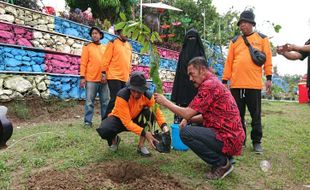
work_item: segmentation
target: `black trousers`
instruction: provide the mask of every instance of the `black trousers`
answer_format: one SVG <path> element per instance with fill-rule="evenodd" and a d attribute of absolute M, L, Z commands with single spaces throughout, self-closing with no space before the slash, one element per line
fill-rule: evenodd
<path fill-rule="evenodd" d="M 114 116 L 110 116 L 108 117 L 102 121 L 100 127 L 96 129 L 101 138 L 107 140 L 109 146 L 113 145 L 112 144 L 112 141 L 115 137 L 118 134 L 124 131 L 128 131 L 119 118 Z M 134 117 L 133 122 L 143 128 L 147 127 L 149 119 L 151 122 L 151 124 L 153 124 L 155 120 L 155 115 L 152 113 L 150 111 L 148 107 L 144 107 L 146 108 L 143 108 L 139 115 L 135 118 Z M 141 115 L 147 119 L 145 120 L 141 119 L 139 122 L 139 119 L 140 115 Z"/>
<path fill-rule="evenodd" d="M 261 118 L 261 90 L 253 89 L 240 89 L 234 88 L 236 89 L 231 89 L 232 96 L 233 96 L 237 104 L 240 114 L 242 122 L 242 126 L 246 135 L 246 126 L 244 117 L 245 117 L 246 107 L 246 105 L 250 113 L 252 119 L 251 126 L 252 126 L 251 137 L 252 143 L 261 143 L 261 140 L 263 135 L 262 131 Z"/>
<path fill-rule="evenodd" d="M 220 141 L 216 139 L 215 134 L 212 129 L 203 127 L 201 126 L 185 126 L 187 127 L 183 127 L 180 131 L 180 136 L 183 142 L 198 156 L 207 163 L 215 167 L 224 166 L 227 162 L 228 156 L 222 153 L 223 142 Z"/>
<path fill-rule="evenodd" d="M 116 80 L 108 80 L 107 83 L 108 81 L 108 85 L 110 92 L 110 98 L 106 112 L 104 117 L 103 118 L 103 119 L 107 118 L 108 114 L 110 114 L 112 111 L 114 107 L 116 98 L 118 91 L 125 87 L 126 83 L 124 81 Z"/>

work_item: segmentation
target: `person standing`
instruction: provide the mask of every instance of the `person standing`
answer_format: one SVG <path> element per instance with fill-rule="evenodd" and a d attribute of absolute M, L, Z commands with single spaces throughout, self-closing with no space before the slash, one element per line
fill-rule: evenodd
<path fill-rule="evenodd" d="M 92 127 L 92 121 L 94 110 L 94 104 L 97 93 L 99 94 L 100 103 L 101 119 L 105 115 L 108 104 L 109 98 L 109 91 L 106 79 L 106 75 L 103 73 L 103 58 L 105 50 L 105 46 L 100 43 L 100 41 L 104 36 L 103 32 L 97 27 L 92 27 L 89 32 L 89 34 L 93 41 L 89 43 L 83 47 L 82 51 L 80 67 L 80 77 L 81 75 L 80 83 L 80 87 L 86 88 L 85 114 L 84 115 L 84 127 Z"/>
<path fill-rule="evenodd" d="M 110 41 L 107 46 L 106 52 L 105 52 L 103 60 L 103 71 L 106 75 L 109 88 L 110 92 L 110 99 L 105 116 L 102 118 L 105 119 L 109 115 L 114 107 L 116 96 L 119 90 L 125 87 L 125 85 L 128 80 L 131 69 L 132 57 L 132 48 L 128 41 L 127 37 L 123 34 L 121 30 L 115 31 L 119 36 L 115 39 Z"/>
<path fill-rule="evenodd" d="M 245 115 L 246 105 L 250 113 L 252 119 L 251 126 L 252 126 L 251 137 L 253 148 L 256 153 L 263 153 L 263 149 L 261 145 L 261 141 L 263 134 L 261 120 L 261 89 L 263 88 L 262 75 L 263 70 L 266 77 L 266 82 L 265 84 L 267 93 L 271 93 L 272 77 L 272 54 L 268 37 L 260 33 L 254 31 L 254 26 L 256 25 L 254 13 L 250 10 L 244 10 L 241 14 L 237 24 L 242 34 L 234 37 L 230 43 L 228 54 L 224 68 L 222 82 L 227 85 L 227 82 L 230 81 L 230 86 L 231 92 L 238 106 L 242 122 L 243 128 L 246 134 Z M 244 40 L 243 35 L 252 47 L 264 52 L 266 56 L 266 60 L 263 66 L 259 66 L 255 64 L 251 57 L 249 49 Z"/>
<path fill-rule="evenodd" d="M 233 166 L 229 159 L 233 156 L 241 154 L 245 134 L 242 127 L 241 120 L 236 102 L 229 91 L 217 78 L 209 69 L 204 58 L 202 57 L 196 57 L 189 61 L 187 72 L 190 80 L 198 90 L 198 93 L 190 103 L 188 107 L 181 107 L 174 104 L 163 96 L 159 94 L 155 94 L 155 101 L 168 109 L 174 113 L 184 118 L 180 124 L 180 135 L 183 142 L 198 156 L 204 161 L 212 166 L 211 172 L 206 173 L 207 179 L 214 180 L 223 178 L 233 171 Z M 200 126 L 194 125 L 187 125 L 192 122 L 201 124 Z"/>
<path fill-rule="evenodd" d="M 301 46 L 293 44 L 288 44 L 288 43 L 282 46 L 277 47 L 277 53 L 284 56 L 286 58 L 290 60 L 296 60 L 298 59 L 303 60 L 307 57 L 308 57 L 307 74 L 307 80 L 308 94 L 309 104 L 310 102 L 310 39 L 307 41 L 306 41 L 305 45 L 301 45 Z"/>
<path fill-rule="evenodd" d="M 181 53 L 180 53 L 177 65 L 176 73 L 172 89 L 171 100 L 177 104 L 175 105 L 179 105 L 186 108 L 197 93 L 197 90 L 189 79 L 189 77 L 187 74 L 187 66 L 189 61 L 193 58 L 199 56 L 206 58 L 205 53 L 204 47 L 198 32 L 194 29 L 190 29 L 186 34 L 184 40 Z M 179 123 L 181 120 L 181 118 L 175 115 L 175 123 Z"/>

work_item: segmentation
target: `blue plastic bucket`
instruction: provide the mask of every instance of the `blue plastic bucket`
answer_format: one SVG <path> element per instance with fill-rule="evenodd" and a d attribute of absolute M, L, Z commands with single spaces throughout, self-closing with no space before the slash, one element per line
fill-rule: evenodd
<path fill-rule="evenodd" d="M 177 124 L 173 124 L 171 125 L 172 133 L 172 148 L 175 150 L 183 151 L 187 151 L 189 149 L 182 141 L 180 137 L 179 129 L 179 125 Z"/>

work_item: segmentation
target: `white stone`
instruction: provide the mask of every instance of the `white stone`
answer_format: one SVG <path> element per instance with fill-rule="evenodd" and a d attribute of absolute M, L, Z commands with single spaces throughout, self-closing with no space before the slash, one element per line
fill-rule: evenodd
<path fill-rule="evenodd" d="M 25 24 L 24 20 L 19 19 L 15 19 L 15 23 L 20 25 L 24 25 Z"/>
<path fill-rule="evenodd" d="M 19 98 L 23 98 L 23 95 L 20 93 L 16 91 L 12 93 L 12 95 L 8 96 L 12 99 Z"/>
<path fill-rule="evenodd" d="M 37 84 L 38 84 L 42 81 L 43 81 L 45 77 L 43 76 L 36 76 L 34 80 L 36 83 Z"/>
<path fill-rule="evenodd" d="M 34 88 L 32 90 L 32 94 L 39 96 L 40 96 L 40 93 L 38 89 Z"/>
<path fill-rule="evenodd" d="M 43 92 L 42 91 L 41 96 L 42 98 L 47 99 L 49 98 L 49 91 L 48 90 Z"/>
<path fill-rule="evenodd" d="M 26 25 L 32 26 L 33 27 L 37 26 L 38 23 L 37 22 L 32 20 L 33 21 L 26 21 Z"/>
<path fill-rule="evenodd" d="M 35 39 L 42 38 L 43 37 L 42 32 L 36 31 L 34 31 L 33 34 L 33 38 Z"/>
<path fill-rule="evenodd" d="M 78 49 L 82 49 L 83 46 L 80 44 L 76 43 L 72 45 L 72 47 Z"/>
<path fill-rule="evenodd" d="M 32 16 L 35 21 L 37 19 L 40 18 L 41 15 L 39 14 L 33 14 Z"/>
<path fill-rule="evenodd" d="M 55 25 L 53 24 L 49 24 L 46 26 L 50 29 L 54 29 Z"/>
<path fill-rule="evenodd" d="M 0 96 L 0 101 L 3 102 L 7 102 L 11 100 L 9 96 L 7 95 L 3 95 L 5 94 L 1 95 Z"/>
<path fill-rule="evenodd" d="M 47 20 L 43 19 L 39 19 L 41 20 L 37 20 L 38 24 L 43 24 L 41 25 L 48 24 Z"/>
<path fill-rule="evenodd" d="M 68 39 L 66 44 L 70 46 L 76 42 L 72 39 L 70 38 Z"/>
<path fill-rule="evenodd" d="M 15 19 L 13 15 L 5 14 L 3 15 L 1 15 L 0 20 L 1 20 L 12 23 L 12 21 L 13 23 Z"/>
<path fill-rule="evenodd" d="M 0 12 L 1 16 L 3 14 L 5 14 L 5 9 L 1 8 L 0 7 Z"/>
<path fill-rule="evenodd" d="M 60 36 L 55 40 L 58 42 L 59 42 L 64 45 L 66 43 L 66 39 L 64 37 Z"/>
<path fill-rule="evenodd" d="M 52 38 L 49 36 L 51 35 L 47 33 L 44 35 L 44 39 L 48 40 L 48 39 Z"/>
<path fill-rule="evenodd" d="M 3 89 L 2 92 L 2 94 L 10 95 L 14 92 L 11 90 L 7 89 Z"/>
<path fill-rule="evenodd" d="M 15 77 L 10 78 L 5 81 L 4 82 L 4 87 L 8 88 L 9 89 L 15 90 L 22 93 L 27 91 L 32 88 L 32 86 L 31 82 L 30 82 L 22 77 L 18 76 L 13 76 Z"/>
<path fill-rule="evenodd" d="M 36 25 L 38 26 L 34 26 L 34 28 L 42 30 L 45 30 L 46 32 L 47 28 L 48 30 L 47 25 Z"/>
<path fill-rule="evenodd" d="M 31 15 L 25 15 L 25 19 L 23 19 L 27 22 L 34 20 L 33 19 Z"/>
<path fill-rule="evenodd" d="M 49 39 L 50 40 L 46 40 L 47 49 L 48 48 L 53 47 L 54 43 L 54 41 Z"/>
<path fill-rule="evenodd" d="M 39 39 L 40 44 L 45 45 L 46 44 L 46 40 L 42 38 L 43 39 Z"/>
<path fill-rule="evenodd" d="M 47 87 L 48 86 L 50 85 L 50 80 L 46 79 L 44 81 Z"/>
<path fill-rule="evenodd" d="M 3 87 L 4 79 L 0 78 L 0 90 L 4 88 Z"/>
<path fill-rule="evenodd" d="M 45 91 L 47 88 L 45 83 L 44 82 L 40 82 L 37 86 L 37 89 L 41 91 Z"/>
<path fill-rule="evenodd" d="M 15 8 L 10 6 L 7 6 L 5 9 L 5 10 L 7 13 L 11 13 L 12 15 L 17 16 L 17 12 Z"/>

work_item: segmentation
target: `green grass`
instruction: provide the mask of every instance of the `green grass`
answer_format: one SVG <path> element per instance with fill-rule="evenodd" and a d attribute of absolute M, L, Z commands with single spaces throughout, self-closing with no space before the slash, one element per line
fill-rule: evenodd
<path fill-rule="evenodd" d="M 121 136 L 123 140 L 120 145 L 119 151 L 115 153 L 109 152 L 106 147 L 106 142 L 101 140 L 94 129 L 84 129 L 80 118 L 72 123 L 64 122 L 50 123 L 35 125 L 31 127 L 21 126 L 19 129 L 15 128 L 13 136 L 8 144 L 11 148 L 0 151 L 0 189 L 12 189 L 16 183 L 25 181 L 30 174 L 44 168 L 51 168 L 62 171 L 72 168 L 77 168 L 84 167 L 93 163 L 102 163 L 106 161 L 116 161 L 120 160 L 129 161 L 133 161 L 145 165 L 158 167 L 163 174 L 170 174 L 190 184 L 193 189 L 243 189 L 301 189 L 306 188 L 302 185 L 310 185 L 310 107 L 307 105 L 302 105 L 295 103 L 271 102 L 263 102 L 263 147 L 265 151 L 263 155 L 257 155 L 253 153 L 249 134 L 246 148 L 242 155 L 236 158 L 237 162 L 235 166 L 235 169 L 231 175 L 222 180 L 214 181 L 205 181 L 204 174 L 210 168 L 191 151 L 183 152 L 172 151 L 170 154 L 160 154 L 153 151 L 153 157 L 147 159 L 139 157 L 136 153 L 137 136 L 130 133 L 122 133 Z M 271 164 L 271 169 L 267 172 L 263 172 L 259 167 L 261 160 L 268 160 Z M 168 110 L 164 110 L 164 112 L 171 123 L 173 116 Z M 247 123 L 250 124 L 250 118 L 247 114 Z M 248 134 L 252 128 L 248 126 Z M 98 117 L 95 123 L 99 124 Z"/>

